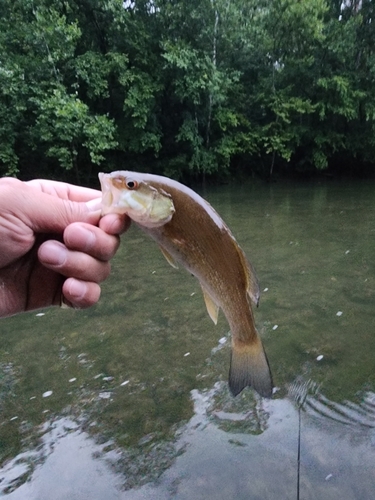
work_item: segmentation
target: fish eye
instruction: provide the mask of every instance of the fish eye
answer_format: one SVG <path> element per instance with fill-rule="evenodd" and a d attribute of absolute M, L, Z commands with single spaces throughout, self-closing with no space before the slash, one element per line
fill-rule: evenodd
<path fill-rule="evenodd" d="M 131 179 L 130 179 L 126 181 L 126 187 L 130 190 L 132 190 L 137 189 L 138 185 L 139 184 L 135 181 Z"/>

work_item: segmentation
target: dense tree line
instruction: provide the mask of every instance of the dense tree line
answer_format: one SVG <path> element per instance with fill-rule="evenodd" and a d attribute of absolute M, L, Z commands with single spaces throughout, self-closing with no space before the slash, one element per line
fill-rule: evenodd
<path fill-rule="evenodd" d="M 57 178 L 72 178 L 78 182 L 90 182 L 99 169 L 129 168 L 159 172 L 179 178 L 194 176 L 257 172 L 265 176 L 275 171 L 314 171 L 332 166 L 375 165 L 375 52 L 374 1 L 367 0 L 1 0 L 0 37 L 0 174 L 26 178 L 40 175 Z"/>

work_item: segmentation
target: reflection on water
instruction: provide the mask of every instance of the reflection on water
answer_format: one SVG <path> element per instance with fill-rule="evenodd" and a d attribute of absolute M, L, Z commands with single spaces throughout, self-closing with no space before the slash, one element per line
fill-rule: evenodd
<path fill-rule="evenodd" d="M 121 251 L 114 261 L 112 278 L 104 284 L 101 304 L 87 311 L 47 310 L 0 321 L 0 493 L 7 494 L 10 500 L 77 499 L 90 498 L 97 500 L 260 498 L 296 498 L 298 426 L 301 417 L 301 498 L 371 498 L 375 482 L 373 463 L 375 457 L 374 316 L 375 274 L 373 255 L 375 232 L 374 205 L 375 185 L 358 183 L 322 185 L 254 185 L 213 189 L 204 194 L 225 219 L 255 266 L 261 283 L 262 298 L 255 316 L 272 367 L 277 390 L 272 401 L 261 400 L 250 389 L 233 399 L 227 388 L 230 345 L 228 327 L 222 314 L 215 328 L 207 315 L 198 282 L 182 270 L 172 270 L 161 256 L 155 244 L 134 227 L 124 237 Z"/>
<path fill-rule="evenodd" d="M 39 442 L 36 448 L 20 454 L 4 466 L 1 472 L 2 492 L 8 492 L 8 500 L 63 500 L 67 498 L 75 500 L 90 498 L 111 500 L 172 499 L 186 500 L 194 498 L 207 500 L 235 498 L 245 499 L 252 498 L 296 498 L 297 485 L 298 411 L 289 398 L 270 401 L 254 401 L 241 412 L 239 406 L 228 395 L 224 382 L 217 382 L 211 389 L 202 391 L 192 390 L 191 397 L 195 407 L 192 418 L 176 430 L 173 440 L 151 444 L 146 438 L 137 447 L 125 449 L 119 447 L 112 441 L 92 437 L 82 421 L 62 418 L 46 422 L 39 430 Z M 308 411 L 302 415 L 301 449 L 301 490 L 304 498 L 344 499 L 371 498 L 374 484 L 374 431 L 365 426 L 351 426 L 333 425 L 319 412 L 319 419 L 309 418 Z M 239 427 L 235 424 L 246 421 L 248 425 Z M 262 428 L 260 433 L 253 431 Z M 328 406 L 333 403 L 326 400 Z"/>

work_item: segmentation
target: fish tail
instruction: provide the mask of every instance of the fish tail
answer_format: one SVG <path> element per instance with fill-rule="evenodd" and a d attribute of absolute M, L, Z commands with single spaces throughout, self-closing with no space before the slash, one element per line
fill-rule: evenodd
<path fill-rule="evenodd" d="M 269 398 L 272 396 L 273 385 L 272 378 L 267 357 L 264 350 L 261 339 L 257 335 L 251 343 L 247 343 L 236 339 L 232 339 L 232 348 L 230 369 L 229 376 L 229 386 L 231 393 L 235 396 L 239 394 L 246 386 L 250 386 L 262 396 Z"/>

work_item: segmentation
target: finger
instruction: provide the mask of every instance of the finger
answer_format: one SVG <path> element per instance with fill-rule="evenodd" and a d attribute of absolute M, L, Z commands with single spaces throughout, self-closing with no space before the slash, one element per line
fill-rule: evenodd
<path fill-rule="evenodd" d="M 91 207 L 92 200 L 98 200 L 98 195 L 100 192 L 93 190 L 86 192 L 86 188 L 76 188 L 81 191 L 81 195 L 77 194 L 74 186 L 70 186 L 72 193 L 68 192 L 68 188 L 48 192 L 42 191 L 31 183 L 24 183 L 13 178 L 6 186 L 8 194 L 13 199 L 9 209 L 17 218 L 23 222 L 36 233 L 53 233 L 60 234 L 71 222 L 85 222 L 96 225 L 98 224 L 100 217 L 100 211 L 97 206 Z M 86 202 L 73 201 L 68 197 L 79 199 Z"/>
<path fill-rule="evenodd" d="M 82 187 L 62 182 L 40 179 L 35 179 L 24 183 L 36 188 L 42 192 L 62 199 L 80 202 L 87 202 L 96 198 L 101 198 L 101 191 L 89 188 Z"/>
<path fill-rule="evenodd" d="M 109 214 L 102 217 L 99 222 L 99 227 L 104 231 L 109 234 L 115 235 L 116 234 L 120 235 L 124 233 L 130 226 L 131 221 L 129 217 L 125 214 L 121 215 L 117 214 Z"/>
<path fill-rule="evenodd" d="M 85 281 L 90 281 L 98 283 L 106 279 L 110 273 L 110 266 L 109 262 L 104 262 L 93 257 L 85 253 L 68 249 L 65 245 L 57 241 L 49 240 L 42 244 L 38 251 L 38 258 L 42 265 L 64 276 L 76 278 Z"/>
<path fill-rule="evenodd" d="M 92 256 L 103 261 L 107 261 L 111 259 L 118 249 L 120 243 L 119 236 L 108 234 L 101 229 L 92 225 L 83 223 L 72 223 L 64 230 L 64 243 L 69 249 L 87 253 Z"/>
<path fill-rule="evenodd" d="M 62 292 L 64 297 L 64 302 L 68 302 L 70 304 L 75 308 L 86 308 L 91 306 L 97 303 L 100 297 L 101 290 L 99 285 L 94 282 L 89 282 L 78 280 L 74 278 L 68 278 L 64 283 L 62 288 Z"/>

